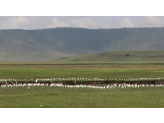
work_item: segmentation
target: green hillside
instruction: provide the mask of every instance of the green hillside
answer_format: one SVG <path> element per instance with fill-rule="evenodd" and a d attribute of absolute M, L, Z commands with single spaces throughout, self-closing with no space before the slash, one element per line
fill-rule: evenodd
<path fill-rule="evenodd" d="M 79 55 L 76 56 L 66 57 L 61 58 L 52 60 L 49 62 L 59 62 L 57 63 L 65 62 L 69 63 L 74 62 L 131 62 L 148 63 L 164 63 L 164 51 L 112 51 L 114 52 L 110 52 L 95 54 Z"/>
<path fill-rule="evenodd" d="M 7 62 L 5 61 L 12 62 L 17 61 L 21 62 L 32 61 L 42 61 L 54 59 L 58 58 L 71 56 L 85 54 L 92 54 L 106 52 L 125 50 L 164 50 L 164 27 L 159 28 L 149 28 L 143 27 L 145 28 L 136 28 L 104 29 L 96 29 L 74 28 L 54 28 L 50 29 L 28 30 L 17 29 L 5 30 L 0 30 L 0 62 Z M 113 61 L 119 61 L 119 58 L 114 58 Z M 107 58 L 103 61 L 108 60 Z"/>

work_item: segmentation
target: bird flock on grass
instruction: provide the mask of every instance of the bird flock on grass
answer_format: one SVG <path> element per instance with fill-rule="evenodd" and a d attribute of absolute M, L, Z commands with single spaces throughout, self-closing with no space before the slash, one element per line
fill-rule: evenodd
<path fill-rule="evenodd" d="M 156 80 L 164 80 L 164 77 L 150 78 L 73 78 L 67 77 L 69 78 L 45 78 L 29 79 L 0 79 L 0 82 L 13 81 L 33 81 L 37 82 L 48 81 L 141 81 Z"/>
<path fill-rule="evenodd" d="M 164 80 L 164 78 L 159 78 L 160 77 L 156 78 L 127 78 L 129 79 L 112 78 L 105 79 L 99 78 L 94 78 L 90 79 L 86 78 L 48 78 L 40 79 L 42 78 L 34 79 L 0 79 L 0 87 L 27 87 L 27 89 L 29 89 L 33 86 L 44 86 L 57 87 L 74 88 L 90 88 L 107 89 L 124 88 L 131 88 L 148 87 L 164 87 L 164 84 L 128 84 L 126 83 L 122 84 L 118 84 L 100 85 L 90 85 L 78 84 L 77 85 L 77 81 L 126 81 L 136 81 L 153 80 Z M 60 82 L 61 81 L 74 81 L 76 84 L 76 85 L 59 84 Z M 16 83 L 19 82 L 22 81 L 25 83 Z M 41 83 L 44 82 L 47 81 L 50 83 Z M 32 83 L 27 82 L 29 81 L 32 81 Z M 55 81 L 59 81 L 57 82 L 55 84 Z"/>
<path fill-rule="evenodd" d="M 147 87 L 164 87 L 164 84 L 125 84 L 127 83 L 121 84 L 116 84 L 100 85 L 82 85 L 84 84 L 76 85 L 67 85 L 56 83 L 49 83 L 51 84 L 45 83 L 19 83 L 9 84 L 5 83 L 7 84 L 3 83 L 5 84 L 1 85 L 1 87 L 27 87 L 27 89 L 31 89 L 29 88 L 36 86 L 40 86 L 44 87 L 42 86 L 56 87 L 71 88 L 90 88 L 105 89 L 109 89 L 124 88 L 132 88 Z"/>

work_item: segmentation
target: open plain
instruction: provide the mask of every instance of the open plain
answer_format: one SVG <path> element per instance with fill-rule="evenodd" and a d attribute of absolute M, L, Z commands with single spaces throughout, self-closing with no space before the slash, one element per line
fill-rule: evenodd
<path fill-rule="evenodd" d="M 8 87 L 0 87 L 0 107 L 4 107 L 35 108 L 50 108 L 54 107 L 67 108 L 123 108 L 139 108 L 164 107 L 164 90 L 163 85 L 159 87 L 158 86 L 148 87 L 147 86 L 138 88 L 134 87 L 126 88 L 106 88 L 102 89 L 94 88 L 81 88 L 55 87 L 51 87 L 49 85 L 45 86 L 33 86 L 28 89 L 28 86 Z M 22 81 L 29 83 L 31 82 L 35 82 L 36 79 L 44 79 L 58 78 L 58 80 L 56 79 L 56 82 L 65 81 L 69 78 L 73 78 L 77 81 L 82 78 L 84 78 L 80 84 L 84 86 L 83 82 L 88 81 L 92 82 L 92 79 L 96 78 L 102 81 L 114 81 L 118 83 L 126 80 L 131 81 L 153 81 L 164 82 L 164 68 L 163 64 L 158 64 L 146 63 L 148 64 L 140 63 L 104 63 L 90 64 L 92 63 L 81 64 L 77 63 L 77 64 L 18 64 L 0 64 L 0 75 L 1 83 L 9 82 Z M 146 79 L 144 80 L 138 79 L 140 78 Z M 155 78 L 152 80 L 148 79 L 150 78 Z M 51 80 L 48 81 L 51 82 Z"/>
<path fill-rule="evenodd" d="M 94 64 L 90 63 L 82 64 L 78 63 L 76 64 L 27 64 L 1 64 L 0 67 L 0 79 L 28 79 L 47 78 L 96 78 L 119 78 L 123 79 L 134 78 L 159 78 L 164 77 L 164 64 L 153 64 L 149 63 L 145 64 L 141 63 L 114 63 L 100 63 Z"/>

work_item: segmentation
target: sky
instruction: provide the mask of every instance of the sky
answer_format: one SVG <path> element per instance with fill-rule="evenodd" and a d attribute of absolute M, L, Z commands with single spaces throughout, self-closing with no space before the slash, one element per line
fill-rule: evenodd
<path fill-rule="evenodd" d="M 0 16 L 0 29 L 42 29 L 47 28 L 66 27 L 76 27 L 93 29 L 104 28 L 115 28 L 132 27 L 130 28 L 137 27 L 164 27 L 164 16 Z"/>

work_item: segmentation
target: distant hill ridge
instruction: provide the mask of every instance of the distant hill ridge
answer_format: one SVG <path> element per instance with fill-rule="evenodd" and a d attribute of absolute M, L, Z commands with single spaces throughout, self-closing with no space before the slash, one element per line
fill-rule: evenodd
<path fill-rule="evenodd" d="M 110 52 L 95 54 L 91 54 L 81 55 L 66 57 L 55 59 L 50 61 L 53 62 L 59 62 L 57 63 L 66 62 L 70 63 L 73 62 L 126 62 L 148 63 L 164 63 L 164 51 L 114 51 Z"/>
<path fill-rule="evenodd" d="M 164 50 L 164 27 L 157 28 L 130 28 L 108 29 L 97 29 L 75 28 L 55 28 L 49 29 L 27 30 L 18 29 L 4 30 L 0 30 L 0 61 L 42 61 L 54 59 L 64 57 L 83 54 L 90 54 L 106 52 L 114 51 L 129 50 Z"/>

